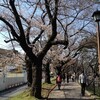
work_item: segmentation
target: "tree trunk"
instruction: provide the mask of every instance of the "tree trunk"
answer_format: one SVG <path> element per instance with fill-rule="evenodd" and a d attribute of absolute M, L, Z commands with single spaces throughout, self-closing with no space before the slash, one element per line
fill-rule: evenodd
<path fill-rule="evenodd" d="M 27 67 L 27 76 L 28 86 L 31 87 L 32 83 L 32 67 Z M 31 66 L 32 66 L 32 65 L 31 64 Z"/>
<path fill-rule="evenodd" d="M 32 65 L 31 60 L 27 57 L 29 56 L 25 56 L 26 67 L 27 75 L 28 86 L 31 87 L 32 83 Z"/>
<path fill-rule="evenodd" d="M 49 69 L 50 65 L 49 67 L 49 62 L 47 62 L 45 70 L 45 82 L 49 84 L 51 83 L 50 78 L 50 67 Z"/>
<path fill-rule="evenodd" d="M 33 81 L 32 82 L 31 95 L 34 96 L 39 99 L 41 98 L 41 94 L 42 86 L 41 87 L 42 83 L 42 60 L 36 60 L 38 61 L 34 63 L 36 64 L 33 63 L 32 66 L 32 79 Z"/>

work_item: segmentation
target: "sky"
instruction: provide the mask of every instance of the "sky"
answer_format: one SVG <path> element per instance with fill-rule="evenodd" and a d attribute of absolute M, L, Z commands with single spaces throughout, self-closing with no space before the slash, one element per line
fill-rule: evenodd
<path fill-rule="evenodd" d="M 1 33 L 0 36 L 0 48 L 8 49 L 9 47 L 9 43 L 5 43 L 4 41 L 5 39 Z"/>
<path fill-rule="evenodd" d="M 5 43 L 3 38 L 1 34 L 0 35 L 0 48 L 7 48 L 7 44 Z"/>
<path fill-rule="evenodd" d="M 5 39 L 1 33 L 0 35 L 0 48 L 10 50 L 14 49 L 13 48 L 11 45 L 11 41 L 10 43 L 5 43 L 4 41 Z M 14 50 L 17 50 L 21 53 L 23 54 L 24 52 L 19 46 L 14 48 L 16 49 Z"/>

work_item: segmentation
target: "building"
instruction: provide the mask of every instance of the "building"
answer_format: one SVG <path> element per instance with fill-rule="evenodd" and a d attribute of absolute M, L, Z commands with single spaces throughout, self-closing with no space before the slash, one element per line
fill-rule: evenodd
<path fill-rule="evenodd" d="M 20 54 L 18 51 L 8 50 L 0 48 L 0 67 L 1 69 L 5 67 L 6 67 L 9 69 L 12 69 L 10 68 L 8 68 L 8 66 L 11 67 L 10 66 L 13 68 L 22 69 L 24 61 L 24 55 Z M 23 59 L 23 60 L 22 61 L 22 59 Z M 12 66 L 13 66 L 14 67 L 12 67 Z"/>

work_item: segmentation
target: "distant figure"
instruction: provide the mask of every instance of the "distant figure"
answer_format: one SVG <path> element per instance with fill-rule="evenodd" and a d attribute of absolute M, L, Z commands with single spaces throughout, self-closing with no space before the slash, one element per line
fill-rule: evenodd
<path fill-rule="evenodd" d="M 73 75 L 71 76 L 72 82 L 76 81 L 73 79 L 75 79 Z"/>
<path fill-rule="evenodd" d="M 62 76 L 63 82 L 65 82 L 65 73 L 63 73 Z"/>
<path fill-rule="evenodd" d="M 79 75 L 79 82 L 81 85 L 81 93 L 83 97 L 85 94 L 86 82 L 86 74 L 85 76 L 84 72 L 83 70 L 82 74 Z"/>
<path fill-rule="evenodd" d="M 60 73 L 58 76 L 57 74 L 56 81 L 57 86 L 58 84 L 58 89 L 60 90 L 62 79 L 62 77 Z"/>
<path fill-rule="evenodd" d="M 75 80 L 75 74 L 72 74 L 71 78 L 73 83 Z"/>
<path fill-rule="evenodd" d="M 69 83 L 69 74 L 67 74 L 67 83 Z"/>

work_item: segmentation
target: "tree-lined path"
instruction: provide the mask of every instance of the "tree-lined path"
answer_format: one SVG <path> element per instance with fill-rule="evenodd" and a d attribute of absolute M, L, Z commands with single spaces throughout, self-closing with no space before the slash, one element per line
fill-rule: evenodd
<path fill-rule="evenodd" d="M 70 83 L 64 82 L 66 83 L 62 83 L 61 90 L 58 90 L 57 87 L 53 89 L 49 95 L 48 100 L 100 100 L 100 98 L 95 97 L 90 95 L 90 93 L 86 91 L 86 92 L 85 96 L 82 97 L 80 93 L 81 92 L 81 88 L 79 84 L 76 82 L 68 82 Z M 8 100 L 10 97 L 15 96 L 21 93 L 27 89 L 27 85 L 24 86 L 12 89 L 8 90 L 10 91 L 5 91 L 4 93 L 0 94 L 0 100 Z M 43 99 L 41 100 L 46 100 L 44 99 Z"/>
<path fill-rule="evenodd" d="M 45 74 L 45 79 L 46 83 L 51 83 L 50 80 L 50 72 L 52 72 L 58 74 L 58 72 L 59 71 L 55 70 L 60 68 L 59 72 L 69 74 L 74 74 L 75 72 L 75 76 L 77 76 L 84 70 L 91 77 L 96 76 L 94 75 L 98 73 L 98 67 L 97 69 L 98 64 L 97 49 L 97 35 L 96 28 L 93 21 L 92 15 L 94 11 L 100 8 L 99 3 L 100 2 L 95 2 L 95 0 L 42 0 L 0 0 L 0 46 L 1 48 L 4 43 L 11 43 L 5 48 L 13 50 L 14 54 L 16 54 L 17 48 L 20 52 L 19 47 L 23 50 L 25 59 L 20 68 L 22 68 L 26 66 L 28 85 L 29 86 L 31 87 L 30 91 L 30 95 L 39 99 L 40 100 L 42 97 L 42 80 L 43 70 Z M 78 94 L 77 92 L 79 88 L 76 84 L 70 83 L 63 86 L 61 91 L 59 92 L 64 94 L 65 98 L 74 97 L 81 99 L 79 98 L 81 98 L 78 91 Z M 7 61 L 3 61 L 0 65 L 3 69 L 6 69 L 6 66 L 10 66 L 14 65 L 15 67 L 19 69 L 20 64 L 16 63 L 14 64 L 13 60 L 15 59 L 15 55 L 13 58 L 11 55 L 7 55 L 10 60 L 9 62 Z M 0 57 L 5 58 L 2 54 Z M 2 43 L 1 39 L 5 41 Z M 59 91 L 54 91 L 58 93 Z"/>
<path fill-rule="evenodd" d="M 71 82 L 67 83 L 62 83 L 61 90 L 58 90 L 57 87 L 51 92 L 49 96 L 49 100 L 98 100 L 100 99 L 95 99 L 93 98 L 95 97 L 91 96 L 90 95 L 86 90 L 86 92 L 85 96 L 81 96 L 81 88 L 79 84 L 75 82 Z"/>

